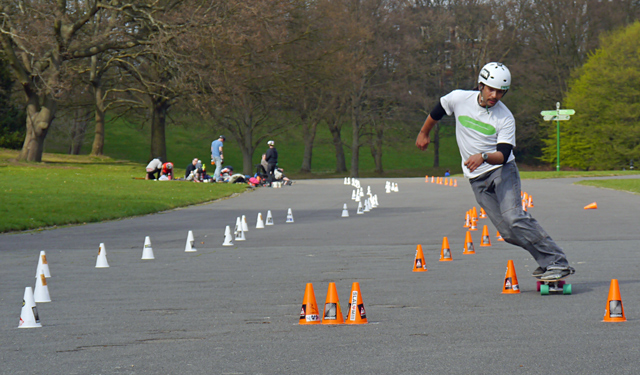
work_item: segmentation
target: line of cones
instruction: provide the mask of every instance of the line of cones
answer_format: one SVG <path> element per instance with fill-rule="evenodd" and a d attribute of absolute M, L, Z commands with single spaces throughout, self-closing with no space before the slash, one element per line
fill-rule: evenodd
<path fill-rule="evenodd" d="M 426 175 L 425 178 L 425 183 L 429 183 L 447 186 L 456 187 L 458 186 L 457 179 L 454 178 L 442 177 L 431 176 L 431 180 L 428 175 Z"/>
<path fill-rule="evenodd" d="M 299 324 L 304 325 L 323 324 L 327 325 L 332 324 L 367 324 L 368 322 L 360 289 L 359 283 L 355 281 L 352 285 L 346 317 L 343 317 L 343 315 L 335 283 L 330 282 L 328 288 L 326 300 L 321 318 L 312 283 L 307 283 L 300 314 Z"/>

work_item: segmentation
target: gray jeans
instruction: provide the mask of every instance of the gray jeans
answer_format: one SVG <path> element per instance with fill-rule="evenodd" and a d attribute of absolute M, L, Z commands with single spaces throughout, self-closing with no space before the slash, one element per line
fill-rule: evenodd
<path fill-rule="evenodd" d="M 547 269 L 566 268 L 569 264 L 563 251 L 550 237 L 534 218 L 522 208 L 520 176 L 515 162 L 510 162 L 501 167 L 488 172 L 476 178 L 469 180 L 478 203 L 486 212 L 488 216 L 506 242 L 522 247 L 529 252 L 541 267 Z"/>
<path fill-rule="evenodd" d="M 213 177 L 213 180 L 216 182 L 221 180 L 222 159 L 220 156 L 212 156 L 212 160 L 215 164 L 216 165 Z"/>

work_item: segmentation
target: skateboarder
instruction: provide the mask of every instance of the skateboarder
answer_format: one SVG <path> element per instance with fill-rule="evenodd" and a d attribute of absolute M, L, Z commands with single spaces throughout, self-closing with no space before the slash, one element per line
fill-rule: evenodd
<path fill-rule="evenodd" d="M 462 169 L 469 180 L 477 201 L 504 238 L 506 242 L 522 247 L 530 253 L 540 266 L 532 274 L 542 280 L 554 281 L 576 272 L 569 264 L 563 251 L 550 237 L 532 216 L 522 209 L 520 177 L 512 150 L 515 145 L 515 119 L 507 107 L 500 101 L 510 88 L 511 76 L 507 67 L 500 63 L 493 62 L 485 65 L 480 71 L 477 90 L 455 90 L 441 98 L 426 120 L 417 137 L 416 146 L 422 150 L 426 150 L 430 142 L 430 131 L 443 116 L 455 114 L 456 122 L 456 137 L 462 159 Z"/>

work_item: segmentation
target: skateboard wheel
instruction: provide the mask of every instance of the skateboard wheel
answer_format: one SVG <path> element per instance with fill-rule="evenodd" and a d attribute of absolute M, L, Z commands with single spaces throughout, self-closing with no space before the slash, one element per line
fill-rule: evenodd
<path fill-rule="evenodd" d="M 541 295 L 549 295 L 549 285 L 541 285 L 540 287 L 540 291 Z"/>
<path fill-rule="evenodd" d="M 540 289 L 540 288 L 543 283 L 544 282 L 538 281 L 536 283 L 536 289 L 539 293 Z"/>
<path fill-rule="evenodd" d="M 565 285 L 565 283 L 566 285 L 565 280 L 562 280 L 558 281 L 558 287 L 561 287 Z"/>
<path fill-rule="evenodd" d="M 569 295 L 572 294 L 572 285 L 570 284 L 564 284 L 563 287 L 563 294 Z"/>

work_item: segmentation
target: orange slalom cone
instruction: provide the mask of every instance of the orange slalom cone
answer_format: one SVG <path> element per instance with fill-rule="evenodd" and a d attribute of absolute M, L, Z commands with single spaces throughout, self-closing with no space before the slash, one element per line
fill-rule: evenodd
<path fill-rule="evenodd" d="M 452 261 L 452 256 L 451 251 L 449 245 L 448 239 L 447 237 L 443 237 L 443 239 L 441 251 L 441 255 L 439 261 Z"/>
<path fill-rule="evenodd" d="M 522 199 L 522 208 L 524 212 L 527 212 L 527 201 L 524 199 Z"/>
<path fill-rule="evenodd" d="M 326 300 L 324 307 L 324 312 L 322 322 L 322 324 L 344 324 L 344 320 L 341 309 L 338 295 L 335 283 L 331 282 L 329 285 Z"/>
<path fill-rule="evenodd" d="M 471 223 L 469 229 L 471 231 L 476 231 L 477 229 L 477 218 L 473 217 L 473 215 L 471 215 Z"/>
<path fill-rule="evenodd" d="M 475 206 L 473 206 L 471 211 L 472 213 L 472 217 L 476 219 L 477 220 L 479 216 L 478 217 L 478 213 L 477 210 Z"/>
<path fill-rule="evenodd" d="M 454 179 L 454 185 L 452 186 L 457 187 L 458 186 L 457 181 L 457 179 Z"/>
<path fill-rule="evenodd" d="M 597 204 L 598 203 L 594 202 L 592 203 L 591 203 L 585 206 L 584 209 L 597 209 Z"/>
<path fill-rule="evenodd" d="M 435 176 L 432 176 L 431 179 L 431 183 L 435 183 L 434 180 L 435 182 L 434 177 Z"/>
<path fill-rule="evenodd" d="M 484 209 L 481 207 L 480 209 L 480 213 L 479 218 L 484 219 L 488 217 Z"/>
<path fill-rule="evenodd" d="M 447 186 L 449 185 L 449 181 L 448 178 L 445 178 L 444 181 L 444 185 Z"/>
<path fill-rule="evenodd" d="M 304 325 L 317 324 L 321 323 L 318 309 L 312 283 L 307 283 L 306 286 L 305 293 L 301 310 L 299 324 Z"/>
<path fill-rule="evenodd" d="M 524 199 L 527 203 L 528 206 L 528 200 L 529 194 L 526 192 L 522 192 L 522 199 Z"/>
<path fill-rule="evenodd" d="M 499 231 L 497 231 L 496 238 L 497 236 L 497 241 L 504 241 L 504 240 Z"/>
<path fill-rule="evenodd" d="M 509 260 L 508 263 L 504 280 L 502 294 L 519 294 L 520 292 L 519 286 L 516 274 L 514 265 L 513 260 Z"/>
<path fill-rule="evenodd" d="M 463 227 L 466 228 L 470 228 L 471 224 L 470 214 L 467 210 L 467 212 L 465 216 L 465 223 Z"/>
<path fill-rule="evenodd" d="M 418 244 L 417 246 L 414 264 L 413 271 L 414 272 L 426 272 L 427 270 L 421 244 Z"/>
<path fill-rule="evenodd" d="M 475 249 L 470 231 L 467 231 L 466 233 L 464 245 L 464 249 L 463 254 L 475 254 Z"/>
<path fill-rule="evenodd" d="M 604 316 L 603 322 L 622 322 L 626 321 L 626 319 L 622 302 L 619 289 L 618 280 L 613 278 L 611 281 L 606 308 Z"/>
<path fill-rule="evenodd" d="M 527 204 L 529 208 L 530 208 L 534 207 L 533 200 L 531 195 L 529 195 L 529 198 Z"/>
<path fill-rule="evenodd" d="M 426 175 L 425 178 L 425 183 L 428 183 L 429 181 L 428 175 Z"/>
<path fill-rule="evenodd" d="M 354 282 L 352 286 L 348 308 L 348 313 L 347 318 L 345 322 L 347 324 L 367 324 L 368 322 L 365 309 L 358 282 Z"/>
<path fill-rule="evenodd" d="M 488 230 L 488 226 L 484 224 L 483 228 L 480 246 L 483 247 L 490 247 L 491 245 L 491 243 Z"/>

